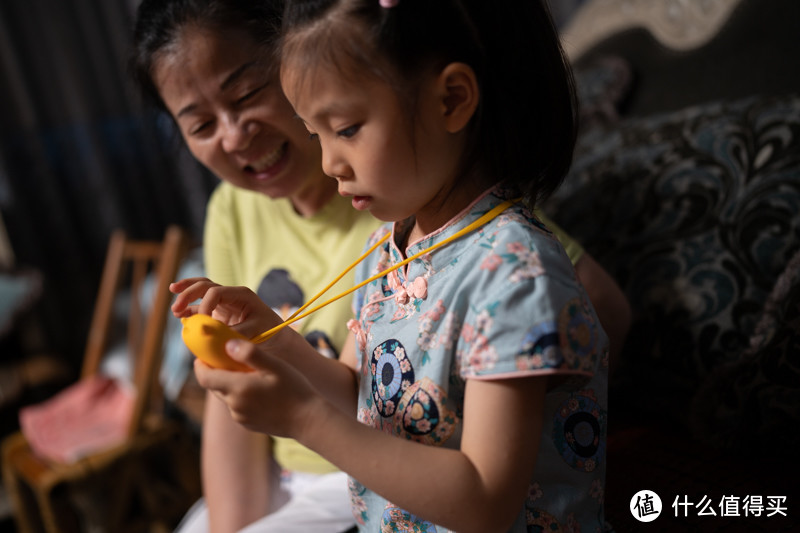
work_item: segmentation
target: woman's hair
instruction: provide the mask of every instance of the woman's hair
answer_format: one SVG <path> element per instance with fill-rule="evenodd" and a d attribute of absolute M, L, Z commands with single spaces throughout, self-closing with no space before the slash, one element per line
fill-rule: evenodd
<path fill-rule="evenodd" d="M 306 73 L 322 64 L 333 65 L 346 75 L 369 72 L 393 85 L 404 103 L 414 109 L 414 99 L 420 78 L 431 69 L 440 69 L 452 62 L 465 62 L 475 71 L 481 94 L 479 106 L 469 128 L 469 139 L 461 166 L 469 173 L 475 172 L 496 182 L 503 181 L 533 203 L 555 191 L 571 164 L 576 132 L 576 101 L 571 72 L 544 0 L 401 0 L 392 8 L 381 7 L 378 0 L 289 0 L 283 18 L 283 57 Z"/>
<path fill-rule="evenodd" d="M 235 30 L 247 32 L 258 45 L 262 46 L 265 54 L 272 54 L 280 33 L 280 20 L 285 0 L 143 0 L 138 8 L 135 22 L 132 55 L 130 59 L 130 69 L 143 97 L 150 103 L 166 110 L 153 79 L 154 69 L 161 55 L 170 51 L 179 40 L 184 30 L 190 26 L 218 31 Z M 278 64 L 277 57 L 264 56 L 269 60 L 268 66 L 275 68 Z"/>

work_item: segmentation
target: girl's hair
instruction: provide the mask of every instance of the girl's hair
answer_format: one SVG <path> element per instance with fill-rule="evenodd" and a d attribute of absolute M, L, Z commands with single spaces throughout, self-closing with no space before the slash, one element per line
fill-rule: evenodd
<path fill-rule="evenodd" d="M 533 203 L 557 189 L 571 163 L 576 133 L 576 102 L 571 71 L 544 0 L 401 0 L 392 8 L 381 7 L 378 0 L 289 0 L 283 18 L 283 54 L 305 73 L 322 64 L 333 65 L 348 76 L 367 71 L 395 86 L 402 101 L 412 109 L 420 77 L 433 68 L 441 68 L 452 62 L 462 62 L 471 66 L 476 73 L 481 93 L 480 103 L 471 124 L 462 167 L 468 174 L 474 171 L 496 182 L 502 181 Z"/>
<path fill-rule="evenodd" d="M 154 68 L 160 56 L 169 52 L 178 41 L 186 28 L 191 26 L 218 31 L 235 30 L 247 32 L 257 44 L 262 45 L 265 54 L 272 54 L 280 33 L 280 19 L 284 6 L 284 0 L 143 0 L 138 8 L 135 22 L 132 55 L 130 59 L 130 70 L 144 98 L 150 103 L 166 110 L 153 79 Z M 265 55 L 268 68 L 276 68 L 278 64 L 277 56 Z"/>

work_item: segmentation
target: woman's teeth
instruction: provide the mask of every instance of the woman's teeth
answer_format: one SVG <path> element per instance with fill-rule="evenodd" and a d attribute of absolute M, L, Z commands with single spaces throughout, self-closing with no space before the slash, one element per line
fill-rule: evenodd
<path fill-rule="evenodd" d="M 285 152 L 285 144 L 282 144 L 274 150 L 248 165 L 254 172 L 261 172 L 266 170 L 278 162 Z"/>

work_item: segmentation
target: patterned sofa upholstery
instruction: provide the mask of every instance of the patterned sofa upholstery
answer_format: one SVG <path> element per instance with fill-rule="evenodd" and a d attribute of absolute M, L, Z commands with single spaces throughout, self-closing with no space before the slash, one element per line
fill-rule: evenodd
<path fill-rule="evenodd" d="M 791 531 L 800 529 L 800 491 L 795 478 L 787 475 L 800 442 L 800 68 L 796 67 L 800 40 L 786 50 L 786 19 L 800 20 L 800 4 L 779 0 L 769 3 L 743 0 L 719 34 L 703 47 L 677 53 L 655 43 L 649 33 L 638 28 L 596 44 L 574 62 L 582 110 L 581 127 L 573 166 L 562 187 L 544 206 L 546 212 L 606 268 L 626 293 L 633 311 L 632 328 L 611 382 L 606 505 L 608 520 L 617 531 L 638 531 L 645 525 L 635 521 L 629 509 L 631 497 L 642 488 L 656 491 L 663 499 L 665 517 L 649 525 L 648 531 Z M 658 100 L 642 95 L 651 78 L 663 79 L 665 71 L 681 72 L 680 63 L 697 66 L 771 19 L 764 38 L 781 44 L 765 55 L 772 64 L 740 64 L 734 72 L 675 84 L 675 91 L 693 90 L 703 98 L 687 105 L 692 95 L 674 94 L 661 86 Z M 789 515 L 721 516 L 723 498 L 786 496 Z M 675 516 L 672 504 L 677 497 L 698 503 L 705 498 L 712 502 L 717 516 Z M 782 77 L 754 92 L 750 80 L 737 80 L 783 64 Z"/>
<path fill-rule="evenodd" d="M 749 397 L 744 388 L 757 386 L 757 373 L 767 384 L 783 391 L 782 378 L 799 385 L 769 399 L 773 407 L 782 402 L 800 405 L 800 365 L 793 364 L 789 352 L 800 345 L 786 337 L 800 318 L 800 301 L 790 302 L 799 261 L 800 238 L 800 95 L 718 102 L 628 121 L 611 128 L 595 128 L 582 134 L 570 176 L 555 197 L 550 200 L 546 209 L 610 271 L 628 296 L 635 316 L 615 384 L 673 419 L 686 422 L 695 411 L 709 415 L 708 395 Z M 720 380 L 719 370 L 741 366 L 758 362 L 758 371 L 749 373 L 750 380 L 715 384 L 730 390 L 697 389 L 711 379 Z M 768 301 L 787 316 L 764 313 Z M 779 342 L 784 350 L 778 355 L 775 344 Z M 783 273 L 785 282 L 775 283 Z"/>

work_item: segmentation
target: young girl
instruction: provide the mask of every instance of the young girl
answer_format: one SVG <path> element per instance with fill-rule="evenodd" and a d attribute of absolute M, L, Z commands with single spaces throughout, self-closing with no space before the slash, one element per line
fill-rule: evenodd
<path fill-rule="evenodd" d="M 250 429 L 295 438 L 349 474 L 354 514 L 363 531 L 465 531 L 602 530 L 605 462 L 607 339 L 560 243 L 525 207 L 555 189 L 569 165 L 575 131 L 570 76 L 544 3 L 476 0 L 328 0 L 290 3 L 285 13 L 281 81 L 288 99 L 322 148 L 322 166 L 356 208 L 393 223 L 374 234 L 373 242 L 390 233 L 390 238 L 357 267 L 356 279 L 364 280 L 422 251 L 413 261 L 366 284 L 355 296 L 356 319 L 348 324 L 361 364 L 358 378 L 337 361 L 321 358 L 289 327 L 260 344 L 231 340 L 225 347 L 230 356 L 256 369 L 248 373 L 227 372 L 196 363 L 197 380 L 226 403 L 234 419 Z M 208 313 L 252 337 L 281 321 L 247 289 L 222 287 L 201 278 L 175 283 L 175 314 Z M 479 227 L 454 240 L 446 240 L 478 220 Z M 485 222 L 480 219 L 499 205 L 502 212 Z M 202 295 L 200 305 L 188 304 Z"/>

